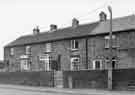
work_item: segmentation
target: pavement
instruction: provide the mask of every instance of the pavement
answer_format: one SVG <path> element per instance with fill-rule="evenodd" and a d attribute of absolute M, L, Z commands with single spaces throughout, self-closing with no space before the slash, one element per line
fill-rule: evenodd
<path fill-rule="evenodd" d="M 63 92 L 63 95 L 65 94 L 72 95 L 135 95 L 135 91 L 110 91 L 106 90 L 94 89 L 76 89 L 62 88 L 57 88 L 43 87 L 35 87 L 31 86 L 17 85 L 2 84 L 0 84 L 0 89 L 10 89 L 10 90 L 12 89 L 24 91 L 38 92 L 43 93 L 41 92 L 50 93 L 54 93 L 58 94 L 60 93 L 62 94 Z"/>

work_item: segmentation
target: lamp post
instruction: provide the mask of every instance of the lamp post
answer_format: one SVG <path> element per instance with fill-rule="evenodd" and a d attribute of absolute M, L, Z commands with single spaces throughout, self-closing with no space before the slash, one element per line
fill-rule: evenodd
<path fill-rule="evenodd" d="M 110 20 L 109 27 L 110 25 L 109 30 L 110 28 L 109 35 L 109 39 L 110 37 L 109 42 L 109 51 L 110 51 L 109 55 L 109 59 L 108 72 L 108 89 L 111 90 L 112 90 L 112 52 L 113 54 L 112 49 L 112 10 L 111 6 L 108 6 L 108 8 L 110 15 Z"/>

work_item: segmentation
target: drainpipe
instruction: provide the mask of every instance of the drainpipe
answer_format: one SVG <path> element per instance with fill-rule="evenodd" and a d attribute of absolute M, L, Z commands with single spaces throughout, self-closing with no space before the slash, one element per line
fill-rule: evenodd
<path fill-rule="evenodd" d="M 86 54 L 86 69 L 88 69 L 88 36 L 85 41 Z"/>

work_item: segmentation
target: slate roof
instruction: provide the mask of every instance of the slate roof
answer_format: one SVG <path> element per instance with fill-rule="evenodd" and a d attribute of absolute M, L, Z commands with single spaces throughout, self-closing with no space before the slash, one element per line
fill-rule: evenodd
<path fill-rule="evenodd" d="M 91 35 L 95 35 L 99 34 L 108 33 L 109 31 L 109 20 L 108 20 L 104 22 L 92 22 L 94 23 L 80 25 L 76 28 L 69 27 L 61 29 L 56 30 L 58 31 L 50 32 L 51 33 L 47 32 L 42 33 L 35 35 L 30 35 L 22 36 L 10 43 L 5 46 L 5 47 L 9 47 L 23 45 L 29 44 L 38 43 L 49 41 L 52 41 L 64 39 L 76 37 L 79 37 Z M 122 18 L 117 18 L 113 19 L 113 24 L 112 26 L 113 32 L 122 31 L 124 30 L 135 29 L 135 15 L 129 15 L 131 16 L 120 17 Z"/>
<path fill-rule="evenodd" d="M 80 25 L 76 28 L 70 27 L 62 29 L 58 29 L 57 31 L 51 32 L 46 32 L 35 35 L 28 35 L 19 37 L 19 38 L 5 46 L 5 47 L 9 47 L 14 46 L 23 45 L 35 43 L 39 43 L 49 41 L 53 41 L 57 40 L 70 38 L 84 36 L 90 34 L 88 33 L 92 31 L 90 30 L 93 30 L 98 24 L 98 22 L 94 22 L 96 23 L 88 24 Z"/>
<path fill-rule="evenodd" d="M 113 19 L 112 24 L 112 31 L 115 32 L 122 31 L 126 30 L 135 29 L 135 15 L 129 15 L 131 16 L 120 17 L 122 18 L 117 18 Z M 110 31 L 109 28 L 110 28 L 109 24 L 109 20 L 107 20 L 107 21 L 99 23 L 97 27 L 90 33 L 88 34 L 92 35 L 95 34 L 99 34 L 106 33 Z"/>

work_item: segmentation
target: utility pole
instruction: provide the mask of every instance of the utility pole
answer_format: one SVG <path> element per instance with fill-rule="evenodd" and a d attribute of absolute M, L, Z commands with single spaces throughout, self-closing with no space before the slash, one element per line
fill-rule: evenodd
<path fill-rule="evenodd" d="M 112 90 L 112 52 L 113 54 L 112 49 L 112 10 L 111 6 L 108 6 L 108 8 L 110 15 L 110 21 L 109 26 L 110 26 L 109 39 L 110 37 L 109 42 L 109 49 L 110 53 L 109 54 L 109 58 L 108 71 L 108 89 L 111 90 Z"/>

